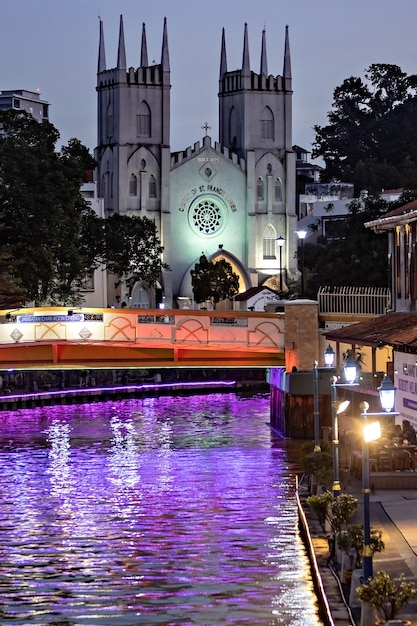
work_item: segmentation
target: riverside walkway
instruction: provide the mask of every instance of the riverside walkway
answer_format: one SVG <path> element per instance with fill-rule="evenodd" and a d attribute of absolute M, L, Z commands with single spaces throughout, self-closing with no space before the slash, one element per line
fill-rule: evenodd
<path fill-rule="evenodd" d="M 407 579 L 417 584 L 417 490 L 378 490 L 370 494 L 371 526 L 382 530 L 385 549 L 380 553 L 375 554 L 373 561 L 374 574 L 379 570 L 385 570 L 394 578 L 404 573 Z M 300 520 L 305 519 L 307 538 L 310 546 L 313 569 L 316 568 L 318 594 L 324 593 L 323 603 L 328 612 L 325 623 L 332 626 L 360 625 L 360 604 L 354 591 L 348 594 L 345 585 L 341 584 L 332 567 L 328 565 L 329 549 L 327 535 L 323 530 L 316 517 L 306 503 L 308 495 L 307 486 L 302 482 L 299 487 Z M 363 499 L 361 482 L 353 479 L 348 491 L 358 498 L 359 506 L 353 523 L 363 523 Z M 401 620 L 409 620 L 413 626 L 417 626 L 417 599 L 402 607 L 400 616 Z M 372 624 L 362 624 L 362 626 L 375 626 L 373 621 Z M 352 585 L 358 586 L 353 579 Z M 345 601 L 344 594 L 349 596 Z"/>

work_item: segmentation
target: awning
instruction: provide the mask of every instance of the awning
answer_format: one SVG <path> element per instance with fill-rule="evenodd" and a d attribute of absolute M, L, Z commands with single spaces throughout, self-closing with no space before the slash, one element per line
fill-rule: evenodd
<path fill-rule="evenodd" d="M 401 351 L 405 351 L 409 349 L 417 352 L 417 313 L 400 313 L 394 312 L 383 315 L 361 322 L 356 323 L 334 330 L 328 330 L 324 334 L 327 340 L 335 341 L 349 344 L 366 345 L 376 347 L 380 347 L 384 345 L 389 345 Z"/>

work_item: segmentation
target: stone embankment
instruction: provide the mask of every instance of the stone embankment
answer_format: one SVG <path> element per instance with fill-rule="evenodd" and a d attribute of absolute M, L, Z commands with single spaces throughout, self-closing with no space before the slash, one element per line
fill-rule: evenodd
<path fill-rule="evenodd" d="M 417 508 L 417 490 L 394 490 L 376 490 L 371 493 L 370 513 L 371 519 L 371 526 L 381 530 L 385 548 L 382 552 L 375 554 L 373 560 L 373 571 L 386 570 L 391 577 L 397 578 L 403 573 L 408 581 L 413 581 L 417 586 L 417 534 L 416 530 Z M 308 492 L 307 486 L 303 481 L 299 486 L 297 495 L 298 499 L 300 525 L 310 557 L 318 597 L 322 610 L 322 621 L 327 626 L 375 626 L 373 617 L 369 624 L 361 623 L 361 605 L 354 591 L 359 584 L 359 578 L 354 576 L 362 571 L 356 569 L 353 573 L 352 588 L 349 592 L 346 584 L 342 584 L 329 558 L 328 534 L 323 530 L 316 516 L 306 503 Z M 359 480 L 352 479 L 349 490 L 358 500 L 359 506 L 352 523 L 363 523 L 363 509 L 362 486 Z M 417 626 L 417 598 L 401 608 L 399 619 L 412 626 Z"/>
<path fill-rule="evenodd" d="M 308 495 L 307 487 L 301 482 L 297 493 L 299 511 L 300 527 L 303 534 L 310 558 L 316 591 L 321 609 L 321 616 L 326 626 L 353 626 L 355 622 L 349 607 L 345 601 L 342 586 L 336 573 L 329 563 L 329 551 L 328 536 L 323 530 L 316 516 L 306 503 Z"/>

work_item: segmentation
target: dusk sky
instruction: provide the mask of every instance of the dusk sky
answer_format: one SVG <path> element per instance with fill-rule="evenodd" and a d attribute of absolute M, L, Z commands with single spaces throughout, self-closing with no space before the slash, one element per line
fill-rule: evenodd
<path fill-rule="evenodd" d="M 142 22 L 146 24 L 149 61 L 160 62 L 163 21 L 167 17 L 171 72 L 171 149 L 180 150 L 200 140 L 205 134 L 201 127 L 207 121 L 212 128 L 209 132 L 214 141 L 218 139 L 218 84 L 221 32 L 225 26 L 228 70 L 241 68 L 244 24 L 248 23 L 251 69 L 259 73 L 262 28 L 266 27 L 269 74 L 282 74 L 285 26 L 289 26 L 293 81 L 293 142 L 310 150 L 314 137 L 313 125 L 326 123 L 326 114 L 331 107 L 333 90 L 351 75 L 362 76 L 365 69 L 373 63 L 397 63 L 407 74 L 417 73 L 417 0 L 317 0 L 313 2 L 305 0 L 209 0 L 154 0 L 147 2 L 132 0 L 24 0 L 17 2 L 0 1 L 0 89 L 18 89 L 39 90 L 42 98 L 50 103 L 50 120 L 58 128 L 63 143 L 76 136 L 92 151 L 96 144 L 96 82 L 99 16 L 104 24 L 107 67 L 115 67 L 120 13 L 124 18 L 127 64 L 136 68 L 139 64 Z"/>

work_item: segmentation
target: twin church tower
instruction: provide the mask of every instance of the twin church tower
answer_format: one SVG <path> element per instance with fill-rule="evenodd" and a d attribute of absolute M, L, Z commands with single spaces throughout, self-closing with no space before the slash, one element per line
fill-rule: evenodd
<path fill-rule="evenodd" d="M 171 109 L 170 104 L 170 65 L 167 22 L 163 25 L 161 63 L 148 64 L 146 28 L 142 27 L 139 67 L 127 67 L 123 20 L 121 16 L 116 67 L 109 69 L 106 63 L 103 23 L 100 28 L 97 82 L 98 112 L 98 139 L 96 148 L 98 195 L 103 199 L 106 218 L 115 213 L 147 217 L 155 221 L 164 251 L 162 260 L 170 266 L 161 277 L 157 299 L 164 298 L 165 306 L 175 308 L 183 298 L 192 298 L 190 271 L 203 253 L 210 259 L 225 258 L 240 277 L 240 291 L 265 284 L 277 288 L 280 274 L 293 273 L 296 248 L 295 234 L 297 219 L 295 212 L 295 156 L 292 146 L 292 83 L 288 27 L 286 31 L 282 75 L 268 74 L 266 35 L 263 31 L 259 74 L 251 70 L 247 24 L 244 28 L 242 68 L 228 70 L 224 29 L 221 44 L 218 92 L 219 106 L 219 142 L 206 136 L 181 152 L 170 152 Z M 137 283 L 129 294 L 131 307 L 155 307 L 155 291 Z M 275 242 L 281 236 L 285 241 L 280 256 Z"/>

